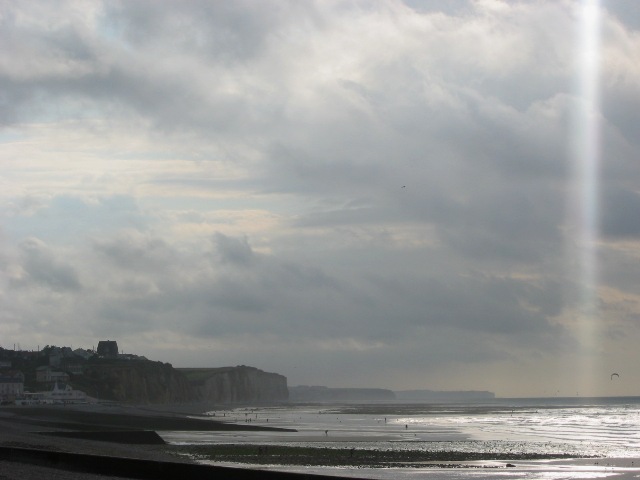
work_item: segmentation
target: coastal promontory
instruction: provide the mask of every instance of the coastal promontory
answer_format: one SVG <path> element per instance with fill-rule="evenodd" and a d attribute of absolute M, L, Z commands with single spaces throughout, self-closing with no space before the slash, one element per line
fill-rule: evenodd
<path fill-rule="evenodd" d="M 82 379 L 77 379 L 89 393 L 101 398 L 124 402 L 148 404 L 189 403 L 235 404 L 256 402 L 263 403 L 286 401 L 288 397 L 287 380 L 284 376 L 274 373 L 265 372 L 254 367 L 244 366 L 213 368 L 176 369 L 167 363 L 144 361 L 110 361 L 95 363 L 87 367 Z"/>
<path fill-rule="evenodd" d="M 186 377 L 195 396 L 200 401 L 220 403 L 278 402 L 287 400 L 289 396 L 286 377 L 276 373 L 265 372 L 257 368 L 242 365 L 235 367 L 178 369 L 178 372 Z"/>

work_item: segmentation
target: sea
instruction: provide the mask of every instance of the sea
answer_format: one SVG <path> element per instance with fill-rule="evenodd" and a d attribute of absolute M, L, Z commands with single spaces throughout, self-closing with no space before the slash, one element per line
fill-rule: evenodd
<path fill-rule="evenodd" d="M 494 399 L 481 403 L 441 404 L 397 403 L 281 405 L 212 410 L 206 415 L 213 420 L 246 425 L 286 428 L 294 431 L 159 432 L 168 443 L 179 446 L 218 449 L 227 446 L 254 447 L 263 453 L 277 447 L 296 447 L 334 450 L 354 455 L 406 456 L 406 462 L 374 465 L 289 465 L 278 462 L 247 463 L 214 456 L 199 461 L 218 465 L 373 479 L 547 479 L 640 478 L 640 397 L 594 398 L 570 398 Z M 429 452 L 449 452 L 435 462 Z"/>

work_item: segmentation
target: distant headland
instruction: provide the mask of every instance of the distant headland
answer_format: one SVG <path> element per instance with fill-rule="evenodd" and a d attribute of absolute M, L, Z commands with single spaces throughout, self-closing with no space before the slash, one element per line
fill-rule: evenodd
<path fill-rule="evenodd" d="M 495 394 L 487 391 L 450 391 L 416 390 L 394 391 L 388 389 L 372 388 L 331 388 L 324 386 L 297 386 L 289 388 L 289 401 L 299 403 L 310 402 L 329 403 L 388 402 L 450 403 L 455 402 L 462 403 L 495 399 Z"/>

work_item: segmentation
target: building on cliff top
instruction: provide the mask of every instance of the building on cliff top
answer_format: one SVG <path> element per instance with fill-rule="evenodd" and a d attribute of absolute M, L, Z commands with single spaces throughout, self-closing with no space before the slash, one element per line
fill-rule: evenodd
<path fill-rule="evenodd" d="M 118 346 L 116 341 L 106 340 L 108 341 L 99 341 L 97 349 L 97 354 L 102 357 L 109 358 L 118 358 Z"/>

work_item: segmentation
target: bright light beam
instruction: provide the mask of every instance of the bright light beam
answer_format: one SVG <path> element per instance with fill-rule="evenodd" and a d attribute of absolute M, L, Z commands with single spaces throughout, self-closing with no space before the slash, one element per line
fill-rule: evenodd
<path fill-rule="evenodd" d="M 580 286 L 579 332 L 582 350 L 583 370 L 581 381 L 581 389 L 586 394 L 592 387 L 592 376 L 595 371 L 599 321 L 598 298 L 598 275 L 597 254 L 599 211 L 600 118 L 599 76 L 600 52 L 600 6 L 598 0 L 582 0 L 580 9 L 579 54 L 579 66 L 577 83 L 578 94 L 573 142 L 574 188 L 574 209 L 576 225 L 577 267 L 577 282 Z"/>

